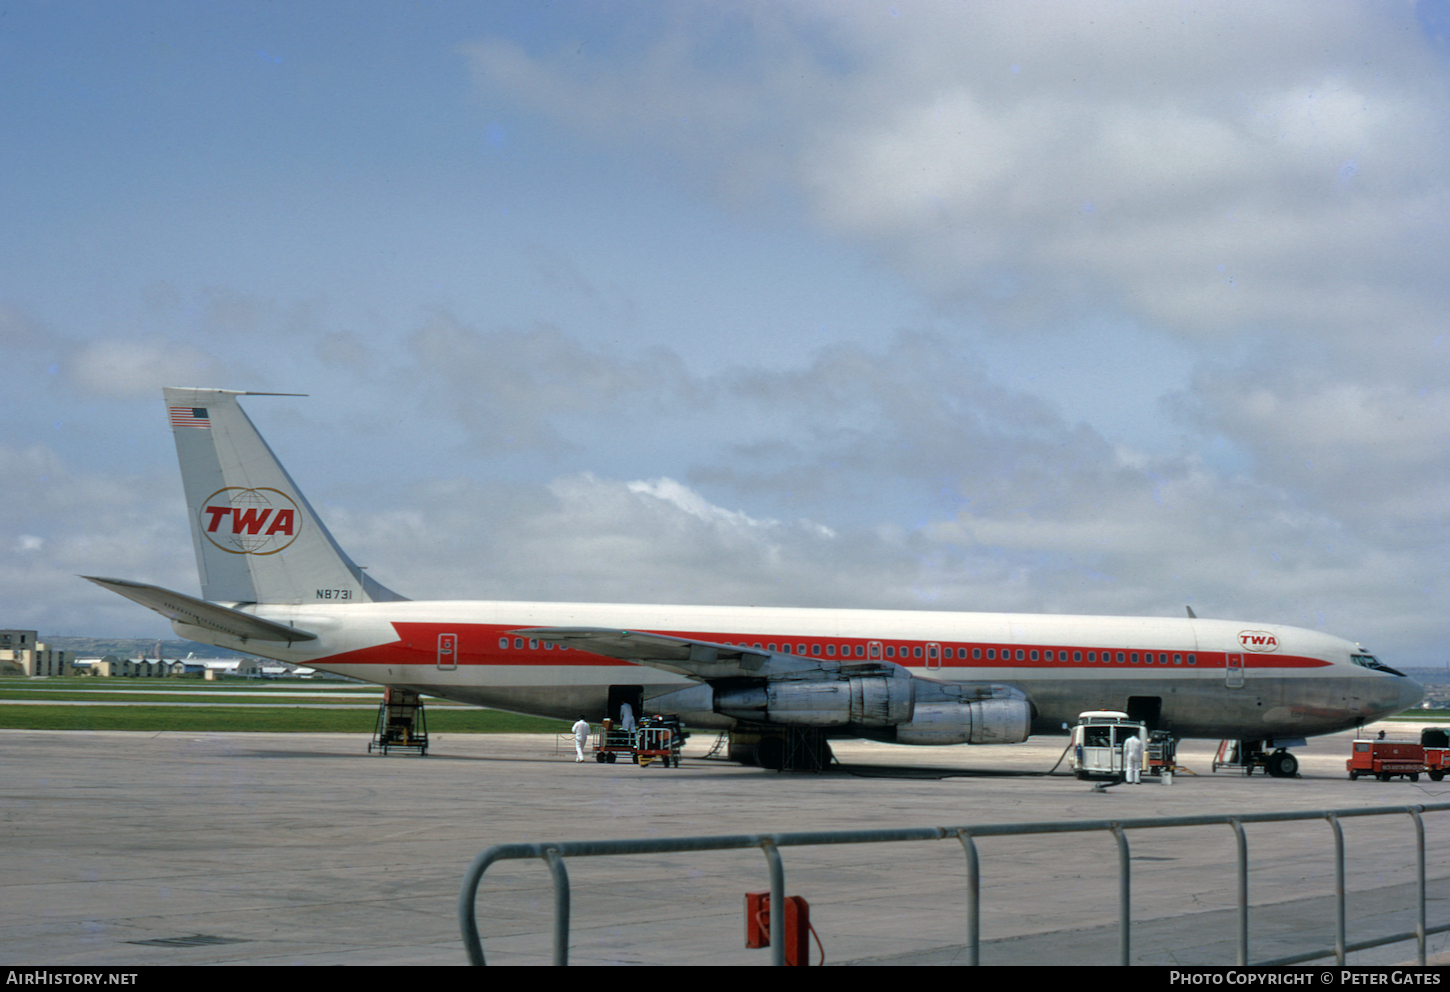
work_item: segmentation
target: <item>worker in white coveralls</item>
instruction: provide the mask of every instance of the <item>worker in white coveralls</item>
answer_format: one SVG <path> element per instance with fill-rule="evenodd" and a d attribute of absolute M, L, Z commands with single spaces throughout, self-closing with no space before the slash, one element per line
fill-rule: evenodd
<path fill-rule="evenodd" d="M 572 728 L 576 750 L 576 763 L 585 761 L 584 751 L 590 732 L 590 724 L 581 714 Z"/>
<path fill-rule="evenodd" d="M 1127 784 L 1140 784 L 1144 749 L 1144 745 L 1140 736 L 1134 734 L 1125 741 L 1123 747 L 1123 761 Z"/>

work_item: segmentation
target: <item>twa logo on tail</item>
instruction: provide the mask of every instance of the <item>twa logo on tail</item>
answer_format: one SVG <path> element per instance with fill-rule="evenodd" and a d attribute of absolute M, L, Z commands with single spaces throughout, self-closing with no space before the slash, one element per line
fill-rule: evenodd
<path fill-rule="evenodd" d="M 203 502 L 199 517 L 201 531 L 212 544 L 228 553 L 265 555 L 276 554 L 291 545 L 300 531 L 301 519 L 297 504 L 282 491 L 272 488 L 226 487 L 215 492 Z"/>
<path fill-rule="evenodd" d="M 1276 635 L 1268 631 L 1256 630 L 1245 630 L 1238 633 L 1238 639 L 1242 650 L 1250 652 L 1273 652 L 1278 650 L 1279 644 Z"/>

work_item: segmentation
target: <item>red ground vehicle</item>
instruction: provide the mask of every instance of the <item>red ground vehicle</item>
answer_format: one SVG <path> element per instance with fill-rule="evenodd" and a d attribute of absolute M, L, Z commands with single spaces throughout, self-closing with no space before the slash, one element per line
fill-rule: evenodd
<path fill-rule="evenodd" d="M 1426 771 L 1425 748 L 1414 742 L 1378 739 L 1353 741 L 1351 757 L 1346 762 L 1349 778 L 1355 780 L 1362 775 L 1371 775 L 1382 782 L 1404 774 L 1411 781 L 1418 781 L 1419 774 Z M 1444 772 L 1440 771 L 1439 777 L 1443 777 Z"/>
<path fill-rule="evenodd" d="M 1422 729 L 1420 742 L 1425 752 L 1425 765 L 1430 778 L 1437 782 L 1443 779 L 1450 764 L 1450 735 L 1442 727 L 1427 727 Z"/>

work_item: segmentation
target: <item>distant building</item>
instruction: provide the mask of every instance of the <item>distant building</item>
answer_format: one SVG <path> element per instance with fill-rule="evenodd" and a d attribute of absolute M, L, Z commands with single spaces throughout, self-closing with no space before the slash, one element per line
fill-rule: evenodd
<path fill-rule="evenodd" d="M 231 659 L 207 659 L 203 660 L 206 670 L 206 678 L 213 679 L 224 675 L 229 676 L 258 677 L 262 675 L 262 661 L 254 658 L 233 658 Z"/>
<path fill-rule="evenodd" d="M 73 652 L 49 649 L 46 645 L 37 641 L 37 632 L 32 630 L 0 630 L 0 675 L 27 676 L 66 676 L 72 674 Z"/>
<path fill-rule="evenodd" d="M 170 662 L 148 659 L 121 659 L 111 654 L 102 658 L 80 659 L 75 662 L 77 673 L 106 677 L 161 677 L 172 674 Z"/>

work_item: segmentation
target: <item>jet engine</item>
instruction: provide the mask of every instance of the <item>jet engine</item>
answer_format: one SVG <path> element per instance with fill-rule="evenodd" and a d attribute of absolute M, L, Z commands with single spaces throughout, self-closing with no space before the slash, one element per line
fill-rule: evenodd
<path fill-rule="evenodd" d="M 840 727 L 850 725 L 870 727 L 891 727 L 911 720 L 914 706 L 914 680 L 907 678 L 877 677 L 855 677 L 831 680 L 771 681 L 762 684 L 715 688 L 714 708 L 717 713 L 752 722 L 811 727 Z"/>
<path fill-rule="evenodd" d="M 695 686 L 649 700 L 650 708 L 677 713 L 685 723 L 702 728 L 734 726 L 736 720 L 749 723 L 821 728 L 855 726 L 870 728 L 889 728 L 912 720 L 916 680 L 902 676 L 860 676 L 848 678 L 733 682 L 724 680 Z"/>
<path fill-rule="evenodd" d="M 895 726 L 894 743 L 914 745 L 981 744 L 1015 743 L 1025 741 L 1030 733 L 1032 714 L 1030 702 L 1022 698 L 994 698 L 969 702 L 961 700 L 917 703 L 912 721 Z"/>
<path fill-rule="evenodd" d="M 905 676 L 875 675 L 833 679 L 719 681 L 701 684 L 650 699 L 651 710 L 674 712 L 688 725 L 703 728 L 732 729 L 737 723 L 811 728 L 845 728 L 871 739 L 913 745 L 1017 743 L 1029 738 L 1033 713 L 1032 704 L 1017 687 L 994 684 L 961 684 Z"/>

